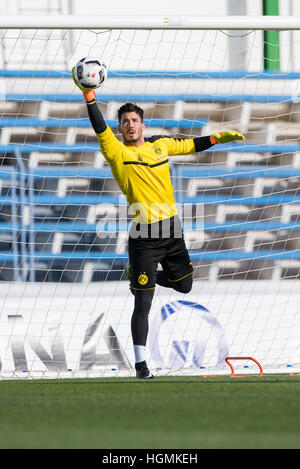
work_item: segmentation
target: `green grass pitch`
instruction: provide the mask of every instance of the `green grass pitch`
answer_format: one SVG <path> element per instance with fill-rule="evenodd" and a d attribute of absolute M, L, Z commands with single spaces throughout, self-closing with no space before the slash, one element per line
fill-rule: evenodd
<path fill-rule="evenodd" d="M 27 380 L 0 381 L 0 449 L 73 449 L 104 449 L 180 449 L 271 448 L 300 448 L 300 376 L 278 375 L 264 375 L 260 378 L 254 375 L 250 378 L 231 378 L 227 376 L 215 378 L 187 377 L 160 377 L 150 381 L 138 381 L 134 379 L 107 379 Z"/>

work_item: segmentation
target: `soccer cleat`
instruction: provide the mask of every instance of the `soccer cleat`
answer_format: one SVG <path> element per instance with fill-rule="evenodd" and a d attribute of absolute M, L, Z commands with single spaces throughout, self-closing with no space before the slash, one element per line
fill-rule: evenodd
<path fill-rule="evenodd" d="M 135 364 L 136 374 L 136 378 L 141 379 L 154 379 L 154 376 L 150 371 L 147 366 L 146 361 L 144 361 Z"/>

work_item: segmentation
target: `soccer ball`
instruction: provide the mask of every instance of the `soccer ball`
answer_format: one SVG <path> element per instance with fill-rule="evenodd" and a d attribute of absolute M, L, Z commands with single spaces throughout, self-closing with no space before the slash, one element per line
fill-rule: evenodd
<path fill-rule="evenodd" d="M 78 62 L 75 67 L 75 78 L 78 83 L 84 88 L 91 89 L 95 89 L 102 85 L 105 80 L 107 76 L 107 68 L 105 64 L 99 60 L 95 58 L 91 57 L 85 57 Z"/>

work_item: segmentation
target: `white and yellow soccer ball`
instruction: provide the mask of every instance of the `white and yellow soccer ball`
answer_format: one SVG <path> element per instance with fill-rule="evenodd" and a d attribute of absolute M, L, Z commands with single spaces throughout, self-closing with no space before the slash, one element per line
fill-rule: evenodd
<path fill-rule="evenodd" d="M 78 84 L 82 87 L 88 89 L 95 89 L 101 86 L 104 82 L 107 77 L 107 68 L 105 64 L 97 58 L 91 57 L 85 57 L 78 62 L 75 67 L 75 78 Z"/>

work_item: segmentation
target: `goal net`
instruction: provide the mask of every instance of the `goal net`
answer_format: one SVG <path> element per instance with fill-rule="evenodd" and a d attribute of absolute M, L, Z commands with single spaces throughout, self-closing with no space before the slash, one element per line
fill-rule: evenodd
<path fill-rule="evenodd" d="M 27 24 L 21 29 L 19 18 L 1 33 L 0 110 L 1 193 L 0 224 L 0 374 L 2 378 L 134 376 L 134 363 L 130 326 L 134 302 L 124 270 L 128 261 L 127 242 L 131 216 L 127 202 L 121 193 L 101 152 L 88 118 L 86 106 L 71 78 L 71 69 L 80 58 L 89 56 L 101 58 L 109 68 L 108 78 L 97 94 L 97 101 L 107 123 L 120 139 L 116 110 L 125 102 L 134 102 L 145 110 L 146 136 L 161 135 L 183 138 L 211 135 L 218 131 L 237 130 L 245 135 L 245 142 L 215 146 L 200 154 L 171 157 L 169 161 L 175 196 L 194 270 L 193 290 L 186 295 L 157 286 L 149 319 L 148 361 L 155 374 L 192 374 L 200 376 L 231 373 L 226 358 L 237 357 L 234 366 L 239 373 L 258 374 L 257 360 L 265 372 L 298 372 L 300 363 L 300 295 L 299 291 L 300 241 L 299 73 L 296 68 L 300 53 L 299 30 L 291 30 L 292 18 L 274 26 L 278 33 L 273 43 L 265 36 L 264 27 L 243 18 L 237 31 L 233 21 L 207 21 L 188 27 L 183 19 L 165 18 L 158 23 L 126 28 L 105 23 L 89 27 L 53 21 L 48 28 Z"/>

